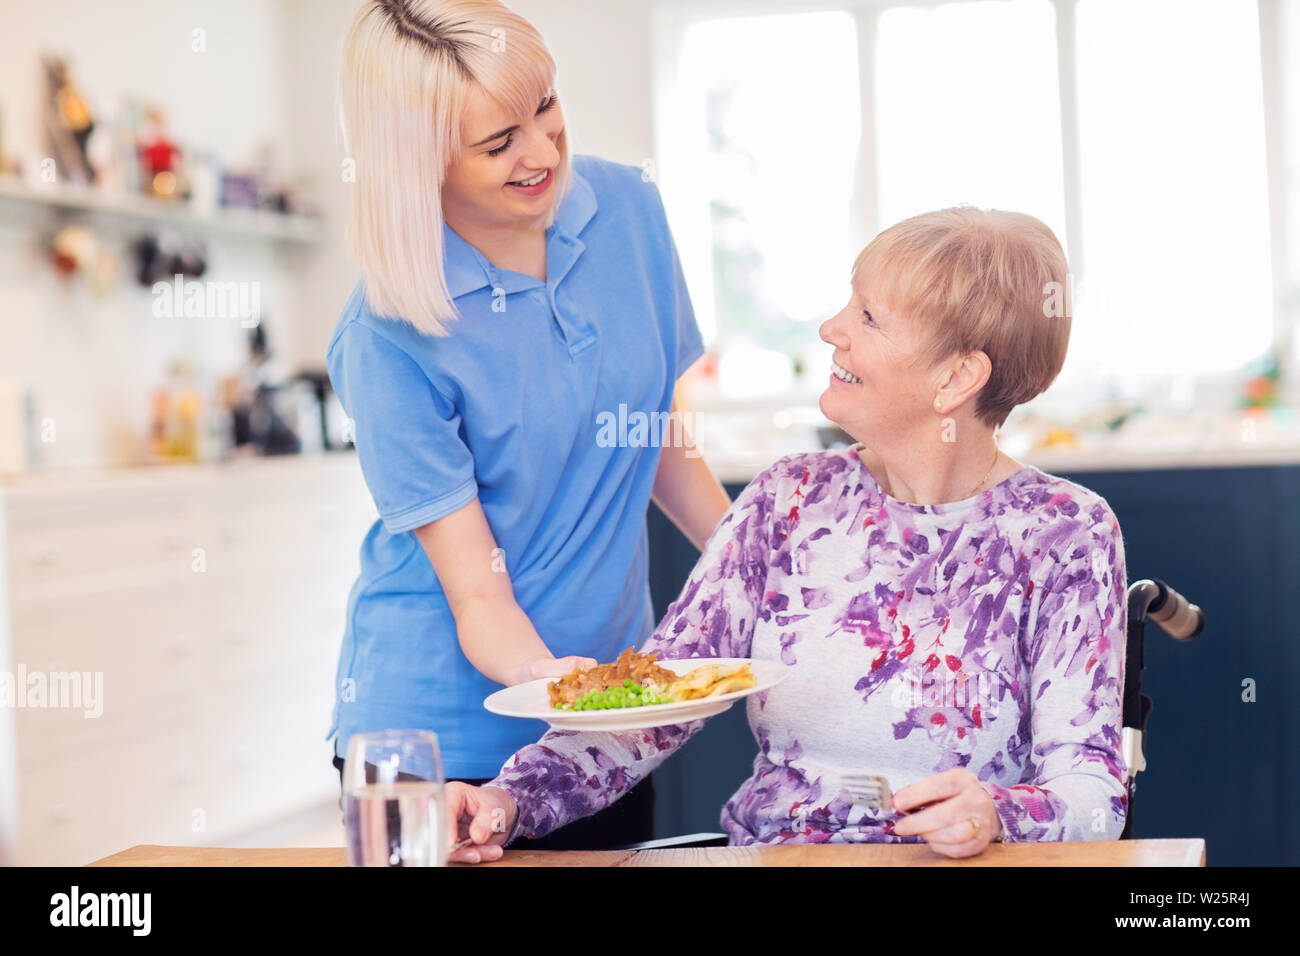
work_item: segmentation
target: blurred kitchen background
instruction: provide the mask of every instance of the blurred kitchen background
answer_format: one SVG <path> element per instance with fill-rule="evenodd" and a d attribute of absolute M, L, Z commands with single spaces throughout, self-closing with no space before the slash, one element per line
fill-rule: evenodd
<path fill-rule="evenodd" d="M 708 351 L 682 388 L 703 453 L 733 494 L 780 455 L 843 441 L 816 407 L 830 365 L 816 327 L 843 305 L 855 253 L 884 226 L 956 202 L 1031 212 L 1053 227 L 1071 259 L 1073 328 L 1068 364 L 1049 392 L 1014 413 L 1001 433 L 1004 450 L 1106 495 L 1124 527 L 1131 580 L 1162 576 L 1206 609 L 1212 626 L 1190 646 L 1149 637 L 1148 682 L 1155 704 L 1139 836 L 1206 836 L 1211 864 L 1299 862 L 1297 730 L 1281 707 L 1300 662 L 1300 620 L 1283 599 L 1300 578 L 1292 547 L 1300 521 L 1300 0 L 808 0 L 516 0 L 553 49 L 572 150 L 641 167 L 660 184 Z M 49 0 L 0 3 L 0 674 L 69 673 L 103 676 L 98 704 L 88 675 L 80 709 L 0 700 L 0 862 L 80 864 L 138 843 L 239 845 L 342 844 L 327 731 L 343 616 L 362 537 L 374 514 L 323 366 L 327 340 L 358 274 L 342 243 L 349 182 L 334 101 L 338 49 L 357 0 Z M 661 768 L 660 835 L 716 829 L 719 806 L 747 774 L 754 745 L 736 708 Z M 655 602 L 662 613 L 695 557 L 658 513 L 651 515 Z"/>

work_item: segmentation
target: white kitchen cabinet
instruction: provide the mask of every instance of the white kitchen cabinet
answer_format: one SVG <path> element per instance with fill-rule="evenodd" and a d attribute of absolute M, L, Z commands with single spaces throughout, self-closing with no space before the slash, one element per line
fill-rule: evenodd
<path fill-rule="evenodd" d="M 78 475 L 32 476 L 0 488 L 4 553 L 0 568 L 0 674 L 26 675 L 76 672 L 102 676 L 102 714 L 87 717 L 84 707 L 0 707 L 0 861 L 29 865 L 81 864 L 139 843 L 212 845 L 337 796 L 338 780 L 327 741 L 335 671 L 348 593 L 359 568 L 359 547 L 376 514 L 353 454 L 338 454 Z"/>

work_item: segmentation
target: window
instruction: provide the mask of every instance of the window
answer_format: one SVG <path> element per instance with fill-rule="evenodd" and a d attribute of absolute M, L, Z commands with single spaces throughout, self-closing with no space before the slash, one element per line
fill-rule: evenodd
<path fill-rule="evenodd" d="M 1223 372 L 1242 366 L 1268 349 L 1275 334 L 1257 5 L 1236 0 L 1080 0 L 1076 12 L 1083 293 L 1077 291 L 1070 359 L 1082 375 L 1114 369 L 1125 375 Z"/>
<path fill-rule="evenodd" d="M 850 240 L 850 210 L 861 125 L 855 19 L 848 13 L 834 12 L 716 19 L 691 24 L 681 39 L 679 84 L 693 96 L 686 113 L 693 175 L 690 191 L 710 243 L 696 251 L 691 284 L 694 295 L 710 294 L 711 301 L 696 304 L 706 341 L 719 335 L 729 347 L 720 372 L 725 390 L 735 397 L 753 395 L 788 385 L 808 340 L 816 341 L 816 324 L 843 306 L 854 249 Z"/>
<path fill-rule="evenodd" d="M 878 157 L 879 229 L 916 214 L 961 203 L 1026 212 L 1041 218 L 1064 241 L 1064 192 L 1054 13 L 1048 0 L 1010 3 L 990 2 L 955 4 L 933 8 L 891 8 L 879 15 L 873 75 L 876 104 L 875 150 Z"/>
<path fill-rule="evenodd" d="M 908 215 L 959 203 L 1029 212 L 1047 223 L 1066 247 L 1074 282 L 1072 347 L 1057 388 L 1138 390 L 1155 376 L 1228 375 L 1272 346 L 1277 319 L 1272 277 L 1263 90 L 1257 3 L 1228 0 L 958 0 L 946 4 L 854 1 L 794 12 L 732 14 L 698 0 L 660 14 L 661 78 L 657 100 L 658 170 L 706 340 L 721 354 L 720 387 L 728 397 L 821 392 L 829 348 L 817 338 L 817 325 L 844 305 L 853 257 L 873 234 Z"/>

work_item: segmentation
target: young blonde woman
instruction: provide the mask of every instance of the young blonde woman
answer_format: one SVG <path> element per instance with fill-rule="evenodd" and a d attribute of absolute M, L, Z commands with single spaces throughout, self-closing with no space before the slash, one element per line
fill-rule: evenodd
<path fill-rule="evenodd" d="M 643 649 L 664 659 L 737 656 L 782 661 L 791 673 L 779 686 L 748 698 L 748 717 L 760 747 L 753 774 L 724 806 L 721 819 L 732 844 L 926 842 L 939 854 L 960 858 L 980 853 L 990 842 L 1118 839 L 1128 812 L 1120 734 L 1126 616 L 1124 543 L 1114 514 L 1096 493 L 1001 454 L 995 434 L 1012 409 L 1046 389 L 1065 362 L 1070 320 L 1045 307 L 1045 291 L 1064 288 L 1067 263 L 1058 241 L 1040 220 L 1016 213 L 958 208 L 917 216 L 880 233 L 855 263 L 850 300 L 820 331 L 835 351 L 821 410 L 859 441 L 852 449 L 785 456 L 754 479 L 717 528 L 683 591 Z M 594 733 L 551 732 L 513 756 L 486 787 L 449 787 L 452 839 L 473 839 L 452 858 L 466 863 L 497 859 L 506 843 L 540 835 L 613 803 L 704 725 L 698 721 L 640 732 Z M 842 777 L 856 773 L 883 774 L 894 791 L 892 807 L 881 809 L 856 802 Z"/>
<path fill-rule="evenodd" d="M 637 168 L 586 157 L 570 158 L 552 58 L 534 27 L 494 0 L 371 0 L 360 7 L 345 39 L 339 95 L 348 154 L 356 169 L 348 240 L 363 272 L 328 348 L 330 378 L 354 426 L 360 463 L 380 516 L 363 543 L 338 665 L 334 763 L 340 769 L 353 733 L 389 728 L 423 728 L 438 733 L 447 779 L 482 782 L 546 725 L 492 716 L 481 703 L 494 689 L 613 659 L 622 648 L 642 645 L 653 629 L 647 567 L 646 512 L 652 498 L 699 548 L 730 504 L 723 488 L 677 432 L 608 436 L 597 426 L 621 412 L 672 413 L 675 381 L 704 351 L 658 193 Z M 594 849 L 651 837 L 653 793 L 647 778 L 626 803 L 536 845 Z"/>

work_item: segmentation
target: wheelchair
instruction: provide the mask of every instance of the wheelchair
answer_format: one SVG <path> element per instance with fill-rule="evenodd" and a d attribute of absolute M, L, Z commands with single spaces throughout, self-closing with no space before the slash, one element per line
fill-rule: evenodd
<path fill-rule="evenodd" d="M 1154 707 L 1153 700 L 1141 692 L 1141 673 L 1144 667 L 1145 632 L 1147 620 L 1154 622 L 1171 638 L 1185 643 L 1203 632 L 1205 621 L 1203 611 L 1161 580 L 1142 579 L 1129 586 L 1126 594 L 1128 611 L 1126 632 L 1125 671 L 1126 678 L 1123 692 L 1121 746 L 1125 763 L 1128 804 L 1125 825 L 1119 839 L 1133 839 L 1138 774 L 1146 769 L 1144 750 L 1147 722 Z M 611 848 L 617 850 L 726 846 L 729 842 L 726 834 L 708 832 L 644 841 Z"/>
<path fill-rule="evenodd" d="M 1141 673 L 1144 667 L 1145 624 L 1148 619 L 1153 621 L 1173 639 L 1186 643 L 1204 630 L 1205 616 L 1202 610 L 1162 581 L 1145 579 L 1129 586 L 1127 592 L 1128 614 L 1126 641 L 1125 684 L 1123 698 L 1122 748 L 1127 774 L 1128 807 L 1125 824 L 1120 839 L 1132 839 L 1138 774 L 1146 768 L 1144 750 L 1147 722 L 1154 706 L 1151 698 L 1141 692 Z"/>

